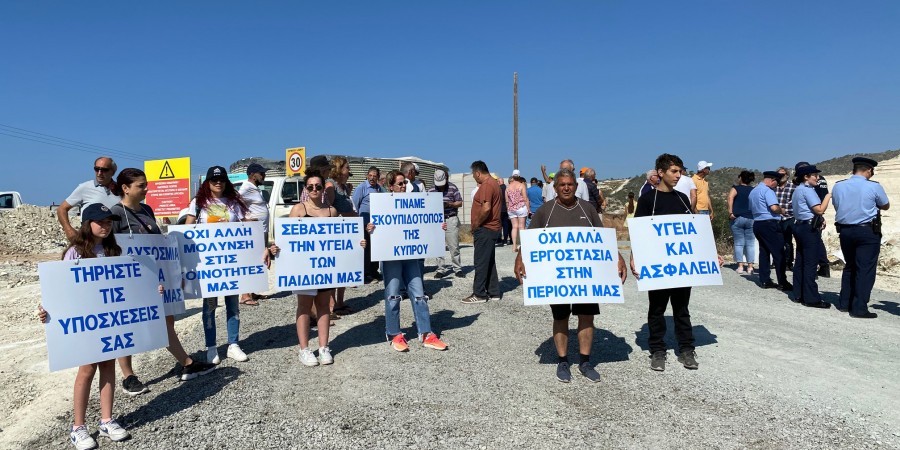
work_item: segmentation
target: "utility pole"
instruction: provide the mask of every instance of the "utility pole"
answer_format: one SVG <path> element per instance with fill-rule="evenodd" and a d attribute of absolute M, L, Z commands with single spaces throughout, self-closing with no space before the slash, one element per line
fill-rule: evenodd
<path fill-rule="evenodd" d="M 518 169 L 518 111 L 517 88 L 517 80 L 518 82 L 517 72 L 514 72 L 513 101 L 513 145 L 514 169 Z"/>

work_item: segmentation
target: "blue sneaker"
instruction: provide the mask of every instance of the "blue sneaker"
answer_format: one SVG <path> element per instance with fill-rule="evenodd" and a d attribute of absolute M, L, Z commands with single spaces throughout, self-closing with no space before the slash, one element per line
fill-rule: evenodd
<path fill-rule="evenodd" d="M 568 362 L 559 362 L 557 366 L 556 375 L 558 381 L 565 383 L 569 383 L 571 380 L 571 374 Z"/>

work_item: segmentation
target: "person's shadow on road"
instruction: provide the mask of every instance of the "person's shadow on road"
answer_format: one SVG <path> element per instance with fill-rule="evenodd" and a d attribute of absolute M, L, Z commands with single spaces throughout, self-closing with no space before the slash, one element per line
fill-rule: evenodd
<path fill-rule="evenodd" d="M 694 346 L 697 347 L 718 343 L 717 336 L 713 334 L 703 325 L 694 325 L 692 328 L 694 339 Z M 672 316 L 665 316 L 666 324 L 666 334 L 664 338 L 667 348 L 678 349 L 677 342 L 674 335 L 674 322 Z M 648 339 L 649 339 L 649 329 L 646 322 L 639 331 L 635 332 L 635 343 L 645 352 L 650 350 Z"/>
<path fill-rule="evenodd" d="M 891 314 L 898 316 L 900 316 L 900 306 L 897 302 L 887 301 L 881 301 L 881 303 L 872 305 L 872 308 Z"/>
<path fill-rule="evenodd" d="M 633 349 L 624 338 L 618 336 L 607 330 L 600 328 L 595 328 L 592 345 L 591 364 L 599 364 L 623 361 L 627 361 Z M 552 335 L 533 352 L 539 357 L 539 364 L 557 364 L 558 356 Z M 574 359 L 579 353 L 577 330 L 569 329 L 567 354 L 571 362 L 578 362 Z"/>
<path fill-rule="evenodd" d="M 132 412 L 122 416 L 122 424 L 127 428 L 134 428 L 145 425 L 200 404 L 204 400 L 216 394 L 237 378 L 242 373 L 237 367 L 220 367 L 207 374 L 193 380 L 179 383 L 176 387 L 164 391 Z"/>
<path fill-rule="evenodd" d="M 342 351 L 354 347 L 360 347 L 370 345 L 383 344 L 387 342 L 385 331 L 385 317 L 381 314 L 373 321 L 360 324 L 332 338 L 329 343 L 332 355 L 337 355 Z M 454 317 L 455 311 L 442 310 L 431 314 L 431 321 L 432 329 L 439 335 L 448 330 L 467 327 L 473 324 L 478 318 L 480 313 L 464 316 Z M 408 339 L 415 339 L 418 333 L 415 322 L 409 328 L 400 328 Z M 405 300 L 401 306 L 401 324 L 405 313 L 407 318 L 413 314 L 409 302 Z"/>

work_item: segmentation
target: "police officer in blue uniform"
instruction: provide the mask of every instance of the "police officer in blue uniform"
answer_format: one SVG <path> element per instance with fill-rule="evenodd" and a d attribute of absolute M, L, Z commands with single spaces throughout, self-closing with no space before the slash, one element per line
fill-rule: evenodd
<path fill-rule="evenodd" d="M 823 240 L 820 239 L 819 252 L 819 265 L 817 274 L 822 277 L 830 278 L 830 263 L 825 245 Z M 826 178 L 822 175 L 818 173 L 818 181 L 814 189 L 820 200 L 824 202 L 825 196 L 829 194 L 828 184 Z M 808 162 L 802 161 L 795 164 L 795 173 L 801 167 L 810 165 Z M 817 217 L 817 219 L 821 224 L 822 230 L 827 226 L 824 217 Z"/>
<path fill-rule="evenodd" d="M 815 190 L 818 183 L 818 175 L 820 171 L 813 165 L 806 165 L 796 168 L 794 183 L 796 187 L 792 199 L 792 208 L 794 215 L 794 224 L 792 231 L 797 243 L 797 251 L 793 269 L 794 293 L 793 301 L 797 302 L 809 307 L 827 309 L 832 305 L 821 300 L 816 279 L 819 257 L 819 247 L 822 243 L 821 234 L 821 218 L 828 206 L 831 196 L 827 195 L 821 201 Z"/>
<path fill-rule="evenodd" d="M 762 288 L 779 288 L 784 291 L 793 291 L 793 286 L 787 281 L 784 248 L 784 240 L 780 225 L 782 210 L 776 197 L 774 190 L 782 175 L 775 171 L 765 171 L 763 182 L 757 185 L 749 194 L 749 202 L 754 221 L 753 228 L 754 234 L 760 244 L 758 272 Z M 770 259 L 774 262 L 778 284 L 772 282 L 770 272 Z"/>
<path fill-rule="evenodd" d="M 876 318 L 877 314 L 868 310 L 868 304 L 876 275 L 876 270 L 881 241 L 881 225 L 880 211 L 889 209 L 889 200 L 882 186 L 876 182 L 870 180 L 878 163 L 868 158 L 858 157 L 853 159 L 853 175 L 848 179 L 834 184 L 832 196 L 836 211 L 835 219 L 841 247 L 846 265 L 843 270 L 838 309 L 856 318 Z"/>

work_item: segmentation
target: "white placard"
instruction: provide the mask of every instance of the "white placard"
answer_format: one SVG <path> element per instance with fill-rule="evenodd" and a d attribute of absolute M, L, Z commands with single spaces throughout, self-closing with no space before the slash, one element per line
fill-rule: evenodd
<path fill-rule="evenodd" d="M 363 221 L 362 217 L 338 218 L 307 218 L 276 218 L 275 223 L 275 240 L 280 250 L 276 267 L 276 283 L 279 290 L 299 290 L 354 286 L 363 284 L 364 250 L 360 243 L 364 239 L 363 228 Z"/>
<path fill-rule="evenodd" d="M 371 261 L 386 261 L 445 257 L 447 253 L 445 241 L 445 233 L 442 227 L 444 221 L 443 208 L 443 197 L 441 193 L 374 193 L 369 195 L 371 222 L 377 227 L 371 235 Z"/>
<path fill-rule="evenodd" d="M 573 227 L 553 227 L 520 231 L 522 260 L 525 266 L 526 277 L 523 283 L 524 305 L 531 305 L 597 303 L 624 303 L 624 298 L 621 280 L 618 275 L 618 264 L 619 258 L 615 230 L 611 228 Z"/>
<path fill-rule="evenodd" d="M 723 285 L 714 237 L 709 216 L 680 214 L 678 215 L 663 215 L 629 218 L 628 225 L 635 267 L 639 275 L 637 282 L 638 290 L 642 291 L 691 286 Z"/>
<path fill-rule="evenodd" d="M 38 267 L 41 289 L 41 304 L 49 315 L 45 326 L 50 370 L 54 371 L 108 360 L 166 347 L 168 340 L 162 299 L 158 292 L 158 274 L 155 262 L 150 256 L 120 256 L 40 263 Z"/>
<path fill-rule="evenodd" d="M 122 248 L 122 256 L 150 256 L 155 260 L 158 270 L 158 283 L 164 286 L 163 301 L 166 316 L 181 314 L 185 312 L 184 298 L 182 287 L 181 265 L 179 255 L 179 245 L 176 237 L 156 234 L 129 234 L 119 233 L 115 235 L 117 244 Z"/>
<path fill-rule="evenodd" d="M 169 235 L 176 235 L 178 240 L 183 277 L 185 281 L 184 290 L 185 298 L 206 298 L 245 293 L 262 292 L 268 290 L 267 270 L 263 263 L 264 246 L 263 227 L 261 222 L 253 221 L 169 226 Z"/>

